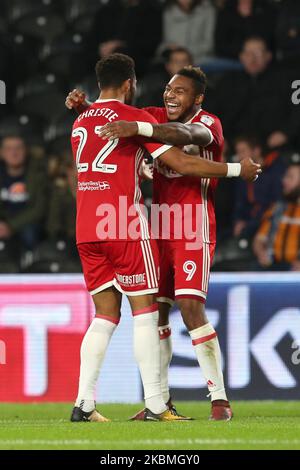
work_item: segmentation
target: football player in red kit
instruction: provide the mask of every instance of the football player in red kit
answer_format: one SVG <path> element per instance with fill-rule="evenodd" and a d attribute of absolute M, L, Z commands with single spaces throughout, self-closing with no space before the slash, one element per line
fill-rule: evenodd
<path fill-rule="evenodd" d="M 159 241 L 161 276 L 158 296 L 159 306 L 159 324 L 161 356 L 161 384 L 164 401 L 176 417 L 176 413 L 171 401 L 168 383 L 168 369 L 172 354 L 171 341 L 171 331 L 168 320 L 170 307 L 176 299 L 192 340 L 198 360 L 207 382 L 212 401 L 212 409 L 211 418 L 215 420 L 230 420 L 232 413 L 226 395 L 221 367 L 221 355 L 216 333 L 205 314 L 205 304 L 210 268 L 215 246 L 215 222 L 213 197 L 216 184 L 216 179 L 209 179 L 208 173 L 201 173 L 202 180 L 192 168 L 188 170 L 176 169 L 173 160 L 170 165 L 167 157 L 162 157 L 154 163 L 154 202 L 159 205 L 164 204 L 170 207 L 175 203 L 179 204 L 183 215 L 186 205 L 191 207 L 189 230 L 180 237 L 175 236 L 176 216 L 173 221 L 173 227 L 166 237 L 160 230 Z M 121 117 L 103 126 L 98 134 L 110 144 L 119 138 L 133 137 L 137 138 L 144 137 L 151 138 L 153 143 L 159 141 L 165 144 L 178 146 L 193 145 L 188 151 L 200 153 L 200 157 L 187 157 L 212 164 L 221 160 L 223 144 L 222 128 L 218 118 L 203 110 L 201 106 L 204 97 L 206 81 L 205 76 L 199 69 L 190 67 L 182 70 L 172 78 L 165 91 L 165 108 L 147 108 L 159 123 L 173 123 L 159 125 L 148 120 L 132 117 L 129 122 L 124 122 Z M 241 176 L 247 179 L 253 179 L 260 171 L 259 167 L 250 171 L 251 162 L 245 162 L 241 164 L 228 164 L 225 176 Z M 84 96 L 75 90 L 68 96 L 67 103 L 69 108 L 84 104 Z M 133 418 L 144 420 L 148 410 L 143 410 Z M 172 150 L 167 150 L 163 155 L 168 155 Z"/>

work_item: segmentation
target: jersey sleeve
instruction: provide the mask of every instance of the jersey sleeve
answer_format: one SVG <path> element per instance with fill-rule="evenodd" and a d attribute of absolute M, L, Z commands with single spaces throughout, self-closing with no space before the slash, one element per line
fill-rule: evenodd
<path fill-rule="evenodd" d="M 200 114 L 200 116 L 195 119 L 192 123 L 193 124 L 200 125 L 204 127 L 208 130 L 211 137 L 211 138 L 210 142 L 206 145 L 209 145 L 214 142 L 218 145 L 221 146 L 223 143 L 223 133 L 222 126 L 220 121 L 217 117 L 205 114 Z"/>
<path fill-rule="evenodd" d="M 146 138 L 142 136 L 137 136 L 137 140 L 141 146 L 145 148 L 152 157 L 154 159 L 158 158 L 161 155 L 171 148 L 172 148 L 172 145 L 163 144 L 163 143 L 154 142 L 153 140 Z M 143 110 L 140 110 L 140 113 L 137 114 L 136 119 L 137 120 L 145 122 L 148 122 L 152 124 L 158 124 L 158 122 L 154 116 Z"/>

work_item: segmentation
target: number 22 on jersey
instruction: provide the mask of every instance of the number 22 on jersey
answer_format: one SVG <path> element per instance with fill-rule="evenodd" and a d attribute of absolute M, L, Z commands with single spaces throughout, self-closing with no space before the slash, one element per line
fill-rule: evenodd
<path fill-rule="evenodd" d="M 92 163 L 92 171 L 96 172 L 107 173 L 115 173 L 117 170 L 117 164 L 104 164 L 105 159 L 110 155 L 117 146 L 119 142 L 119 139 L 115 139 L 107 142 L 98 153 L 95 157 Z M 80 161 L 81 155 L 86 144 L 88 136 L 88 131 L 83 127 L 79 127 L 74 129 L 72 133 L 72 137 L 78 137 L 80 139 L 76 154 L 76 159 L 77 171 L 80 173 L 88 171 L 89 167 L 89 163 L 83 162 Z M 98 135 L 102 126 L 96 126 L 94 129 L 94 133 Z"/>

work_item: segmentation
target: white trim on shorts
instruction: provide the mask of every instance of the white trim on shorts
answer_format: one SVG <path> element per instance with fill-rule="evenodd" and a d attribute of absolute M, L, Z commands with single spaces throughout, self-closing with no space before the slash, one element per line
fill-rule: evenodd
<path fill-rule="evenodd" d="M 207 298 L 207 294 L 204 292 L 200 290 L 192 289 L 178 289 L 176 290 L 175 291 L 175 297 L 181 295 L 187 294 L 188 295 L 195 295 L 205 299 Z"/>
<path fill-rule="evenodd" d="M 157 288 L 147 289 L 136 291 L 127 291 L 123 290 L 121 286 L 118 283 L 116 279 L 115 278 L 113 284 L 116 289 L 123 294 L 124 294 L 127 296 L 136 296 L 148 294 L 154 294 L 158 292 L 158 286 Z"/>
<path fill-rule="evenodd" d="M 92 296 L 95 295 L 100 292 L 110 287 L 114 286 L 114 279 L 112 279 L 112 280 L 104 284 L 103 284 L 97 288 L 90 291 L 89 292 Z"/>
<path fill-rule="evenodd" d="M 157 302 L 163 303 L 167 303 L 171 306 L 173 306 L 175 302 L 174 300 L 167 297 L 160 297 L 162 296 L 156 298 Z"/>

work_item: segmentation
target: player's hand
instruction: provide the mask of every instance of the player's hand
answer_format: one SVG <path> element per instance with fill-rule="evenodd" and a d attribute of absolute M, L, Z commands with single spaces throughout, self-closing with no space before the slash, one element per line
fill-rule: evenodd
<path fill-rule="evenodd" d="M 119 138 L 123 138 L 130 137 L 138 135 L 138 126 L 136 122 L 122 121 L 118 121 L 116 122 L 108 123 L 102 127 L 98 135 L 105 140 L 113 140 Z"/>
<path fill-rule="evenodd" d="M 254 163 L 254 162 L 251 158 L 247 158 L 242 160 L 241 161 L 241 170 L 240 177 L 245 180 L 251 182 L 255 181 L 262 172 L 261 165 L 259 164 Z"/>
<path fill-rule="evenodd" d="M 89 106 L 87 101 L 86 100 L 86 96 L 84 92 L 78 89 L 75 89 L 69 93 L 67 97 L 65 102 L 65 106 L 69 109 L 74 109 L 76 110 L 82 107 L 87 107 Z"/>

